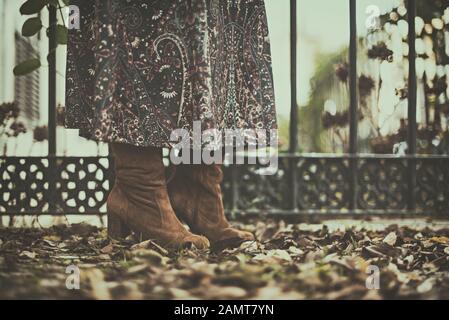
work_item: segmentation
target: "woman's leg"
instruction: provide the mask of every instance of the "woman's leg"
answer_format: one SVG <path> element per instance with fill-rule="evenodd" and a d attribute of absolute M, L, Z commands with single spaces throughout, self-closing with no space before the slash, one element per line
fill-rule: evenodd
<path fill-rule="evenodd" d="M 188 223 L 193 232 L 204 234 L 211 242 L 214 247 L 219 249 L 221 248 L 238 246 L 241 242 L 254 240 L 254 236 L 250 232 L 241 231 L 231 227 L 225 216 L 223 204 L 220 184 L 223 178 L 223 174 L 220 165 L 182 165 L 176 167 L 175 175 L 173 179 L 169 184 L 169 190 L 170 200 L 178 216 Z"/>
<path fill-rule="evenodd" d="M 183 247 L 193 243 L 197 248 L 207 248 L 210 244 L 206 238 L 189 233 L 177 218 L 173 210 L 168 197 L 164 166 L 162 160 L 161 148 L 141 148 L 124 144 L 111 144 L 110 146 L 115 158 L 115 170 L 116 180 L 107 202 L 109 225 L 109 233 L 112 238 L 124 236 L 127 227 L 140 234 L 146 239 L 154 240 L 164 246 L 171 247 Z"/>

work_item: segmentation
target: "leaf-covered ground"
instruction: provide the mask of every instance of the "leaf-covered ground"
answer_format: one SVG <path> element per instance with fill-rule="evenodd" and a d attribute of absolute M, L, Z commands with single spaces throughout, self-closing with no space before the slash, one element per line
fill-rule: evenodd
<path fill-rule="evenodd" d="M 449 299 L 449 232 L 448 223 L 436 228 L 427 223 L 420 227 L 394 224 L 382 226 L 356 222 L 351 227 L 330 223 L 320 225 L 294 224 L 261 221 L 239 225 L 257 234 L 258 242 L 244 243 L 240 248 L 218 252 L 206 252 L 193 249 L 170 253 L 150 241 L 140 243 L 132 238 L 120 243 L 108 240 L 104 229 L 84 224 L 54 227 L 47 229 L 0 228 L 0 298 L 77 299 L 82 298 L 93 299 L 248 299 L 395 299 Z M 80 271 L 80 290 L 70 290 L 66 289 L 67 269 L 71 265 L 76 265 Z M 376 266 L 380 269 L 379 290 L 366 288 L 369 266 Z"/>

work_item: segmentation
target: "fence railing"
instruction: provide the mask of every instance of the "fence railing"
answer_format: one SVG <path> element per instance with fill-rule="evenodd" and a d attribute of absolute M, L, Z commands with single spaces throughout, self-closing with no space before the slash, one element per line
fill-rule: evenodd
<path fill-rule="evenodd" d="M 357 145 L 358 112 L 357 71 L 357 42 L 356 0 L 348 0 L 350 13 L 349 88 L 350 92 L 349 153 L 344 155 L 302 154 L 298 153 L 297 33 L 297 0 L 291 0 L 291 108 L 289 153 L 280 155 L 278 173 L 272 176 L 257 175 L 257 165 L 226 166 L 223 187 L 226 208 L 229 213 L 283 216 L 298 216 L 302 214 L 350 215 L 359 214 L 394 214 L 407 215 L 411 214 L 449 216 L 449 156 L 425 156 L 416 154 L 417 129 L 416 112 L 417 100 L 416 55 L 415 50 L 410 50 L 409 59 L 408 110 L 408 152 L 407 156 L 358 154 Z M 0 157 L 0 214 L 97 214 L 106 213 L 105 201 L 114 178 L 111 168 L 112 159 L 105 157 L 56 157 L 56 56 L 52 53 L 49 58 L 50 71 L 49 84 L 49 157 Z M 409 31 L 415 30 L 416 0 L 407 0 Z M 56 9 L 50 7 L 50 26 L 53 31 L 56 25 Z M 415 48 L 415 32 L 411 31 L 408 36 L 409 48 Z M 56 44 L 54 33 L 50 31 L 50 52 L 54 52 Z"/>

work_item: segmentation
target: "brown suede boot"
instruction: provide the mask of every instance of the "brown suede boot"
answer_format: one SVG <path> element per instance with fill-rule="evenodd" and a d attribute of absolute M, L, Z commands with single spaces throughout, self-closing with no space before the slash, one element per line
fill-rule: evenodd
<path fill-rule="evenodd" d="M 223 178 L 223 174 L 220 165 L 182 165 L 175 168 L 174 178 L 168 184 L 170 200 L 173 207 L 178 216 L 186 222 L 190 227 L 192 231 L 206 236 L 210 240 L 213 247 L 219 249 L 234 247 L 239 245 L 245 241 L 250 241 L 254 240 L 253 234 L 245 231 L 241 231 L 231 227 L 225 216 L 223 204 L 220 184 Z"/>
<path fill-rule="evenodd" d="M 128 228 L 143 236 L 144 240 L 150 239 L 164 246 L 171 248 L 182 248 L 192 244 L 201 249 L 209 247 L 209 241 L 204 237 L 195 235 L 187 231 L 175 215 L 168 196 L 165 174 L 165 170 L 162 160 L 161 149 L 155 148 L 140 148 L 124 144 L 111 144 L 111 148 L 115 158 L 115 167 L 116 181 L 107 201 L 108 211 L 108 231 L 111 238 L 122 238 L 129 232 Z"/>

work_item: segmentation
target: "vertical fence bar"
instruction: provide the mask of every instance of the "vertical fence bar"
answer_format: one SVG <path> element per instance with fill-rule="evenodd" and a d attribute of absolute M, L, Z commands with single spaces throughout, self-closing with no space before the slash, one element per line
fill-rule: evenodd
<path fill-rule="evenodd" d="M 349 124 L 350 126 L 349 131 L 350 139 L 349 143 L 350 163 L 350 195 L 349 208 L 353 210 L 357 209 L 357 195 L 358 191 L 357 184 L 357 171 L 358 161 L 357 157 L 358 113 L 358 90 L 357 85 L 358 81 L 357 68 L 357 16 L 356 12 L 357 8 L 356 4 L 356 0 L 349 0 L 350 14 L 350 34 L 349 57 L 349 69 L 350 75 L 349 79 L 350 97 Z"/>
<path fill-rule="evenodd" d="M 415 193 L 416 187 L 416 159 L 415 159 L 417 148 L 416 149 L 417 131 L 417 120 L 416 116 L 417 102 L 417 89 L 416 66 L 416 43 L 415 28 L 416 6 L 416 0 L 408 0 L 407 7 L 409 31 L 408 35 L 409 51 L 409 68 L 408 91 L 408 152 L 411 157 L 410 158 L 408 164 L 408 210 L 416 210 L 416 204 Z"/>
<path fill-rule="evenodd" d="M 289 137 L 289 154 L 295 154 L 298 150 L 298 112 L 297 89 L 297 4 L 296 0 L 290 0 L 290 62 L 291 103 Z M 290 192 L 289 197 L 289 209 L 297 210 L 298 206 L 297 195 L 298 186 L 297 179 L 297 160 L 294 156 L 289 159 L 289 168 L 290 172 L 289 177 L 289 188 Z"/>
<path fill-rule="evenodd" d="M 297 94 L 297 7 L 296 0 L 290 0 L 290 15 L 291 19 L 290 24 L 290 46 L 291 72 L 290 76 L 291 86 L 291 101 L 290 124 L 290 129 L 289 150 L 291 154 L 297 152 L 298 142 L 298 117 Z"/>
<path fill-rule="evenodd" d="M 238 168 L 235 164 L 235 162 L 234 161 L 234 165 L 231 166 L 231 181 L 232 199 L 232 203 L 231 214 L 234 215 L 236 214 L 238 210 L 239 196 L 238 179 L 239 181 L 238 172 Z"/>
<path fill-rule="evenodd" d="M 49 169 L 48 173 L 49 193 L 49 207 L 50 213 L 54 213 L 56 209 L 56 133 L 56 59 L 56 55 L 57 41 L 56 37 L 57 17 L 57 8 L 51 5 L 48 6 L 49 13 L 49 31 L 48 35 L 49 41 L 49 54 L 48 56 L 49 72 L 48 92 L 49 96 L 48 125 L 48 149 Z"/>

